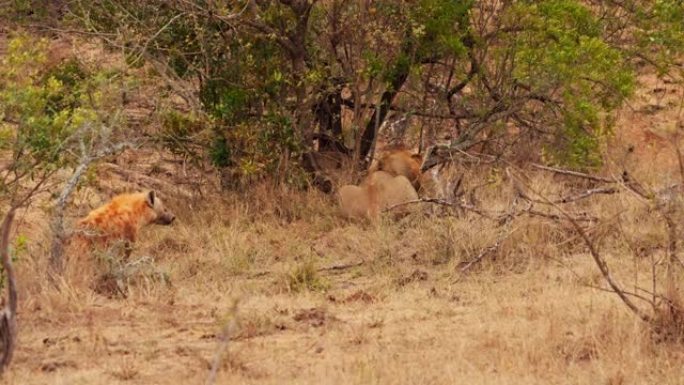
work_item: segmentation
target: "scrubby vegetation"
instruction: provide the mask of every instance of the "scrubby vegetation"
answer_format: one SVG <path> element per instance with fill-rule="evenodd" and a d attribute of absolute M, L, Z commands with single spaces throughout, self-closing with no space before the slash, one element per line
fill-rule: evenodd
<path fill-rule="evenodd" d="M 681 150 L 684 125 L 684 5 L 675 0 L 619 1 L 548 0 L 538 1 L 308 1 L 43 1 L 0 1 L 0 205 L 5 218 L 0 239 L 6 307 L 0 314 L 0 364 L 4 383 L 461 383 L 680 383 L 684 361 L 684 266 L 681 239 L 684 234 L 684 157 Z M 154 189 L 179 219 L 171 227 L 146 227 L 131 252 L 120 244 L 91 253 L 69 247 L 73 221 L 119 192 Z M 341 186 L 362 181 L 384 153 L 399 148 L 420 154 L 423 175 L 413 181 L 421 199 L 389 207 L 375 220 L 343 217 L 336 194 Z"/>

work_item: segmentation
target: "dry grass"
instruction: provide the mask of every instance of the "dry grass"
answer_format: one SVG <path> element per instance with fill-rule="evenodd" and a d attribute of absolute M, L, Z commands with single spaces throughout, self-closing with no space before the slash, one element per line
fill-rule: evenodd
<path fill-rule="evenodd" d="M 22 289 L 19 346 L 11 370 L 2 380 L 8 384 L 146 384 L 153 383 L 202 384 L 207 377 L 222 326 L 232 315 L 233 301 L 238 300 L 238 328 L 219 367 L 217 383 L 352 383 L 545 383 L 681 383 L 684 349 L 680 344 L 655 342 L 648 330 L 610 294 L 587 288 L 602 281 L 581 244 L 566 227 L 545 218 L 522 217 L 513 222 L 499 250 L 462 275 L 458 268 L 499 237 L 501 231 L 476 214 L 432 215 L 428 209 L 395 222 L 385 221 L 376 225 L 347 221 L 339 215 L 333 198 L 310 192 L 273 192 L 267 185 L 256 188 L 249 199 L 236 195 L 183 210 L 182 201 L 173 202 L 179 221 L 172 227 L 150 227 L 143 233 L 133 257 L 151 256 L 156 268 L 170 277 L 170 284 L 154 280 L 127 281 L 127 297 L 109 298 L 67 281 L 58 291 L 42 281 L 46 240 L 34 235 L 18 264 Z M 662 232 L 630 195 L 591 198 L 579 206 L 606 218 L 624 210 L 623 233 L 609 232 L 597 238 L 616 274 L 630 283 L 648 279 L 648 259 L 635 261 L 615 234 L 626 234 L 644 244 L 662 242 Z M 504 179 L 478 190 L 478 201 L 492 210 L 506 210 L 510 188 Z M 538 174 L 533 180 L 534 187 L 552 196 L 566 187 L 549 175 Z M 478 171 L 467 175 L 467 183 L 475 183 Z"/>

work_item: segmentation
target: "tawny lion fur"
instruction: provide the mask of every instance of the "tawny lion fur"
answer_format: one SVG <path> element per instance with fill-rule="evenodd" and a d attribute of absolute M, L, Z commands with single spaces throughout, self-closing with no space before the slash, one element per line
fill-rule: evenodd
<path fill-rule="evenodd" d="M 137 240 L 140 229 L 144 226 L 152 223 L 166 225 L 171 224 L 175 219 L 174 214 L 169 211 L 154 191 L 137 193 L 123 194 L 116 196 L 108 203 L 91 211 L 86 217 L 77 222 L 75 236 L 87 241 L 91 246 L 96 244 L 102 246 L 106 246 L 117 240 L 123 240 L 130 244 Z"/>
<path fill-rule="evenodd" d="M 402 175 L 394 176 L 384 171 L 374 171 L 359 186 L 349 185 L 343 186 L 339 191 L 339 200 L 342 211 L 346 216 L 354 218 L 367 218 L 372 220 L 377 219 L 382 211 L 388 208 L 399 204 L 418 199 L 418 196 L 415 189 L 406 177 Z"/>
<path fill-rule="evenodd" d="M 396 149 L 385 154 L 378 160 L 377 169 L 379 171 L 385 171 L 395 176 L 402 175 L 406 177 L 417 191 L 421 188 L 421 173 L 420 171 L 422 160 L 421 154 L 412 154 L 410 151 L 402 149 Z"/>
<path fill-rule="evenodd" d="M 372 169 L 385 171 L 393 175 L 402 175 L 409 179 L 417 192 L 422 196 L 436 196 L 441 194 L 440 183 L 434 173 L 430 172 L 421 173 L 422 157 L 420 154 L 413 154 L 407 150 L 399 148 L 391 150 L 381 157 Z"/>

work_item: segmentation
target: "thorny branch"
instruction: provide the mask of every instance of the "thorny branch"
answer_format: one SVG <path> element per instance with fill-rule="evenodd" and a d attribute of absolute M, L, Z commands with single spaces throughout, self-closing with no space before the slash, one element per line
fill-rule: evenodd
<path fill-rule="evenodd" d="M 428 203 L 455 208 L 474 213 L 482 217 L 495 222 L 500 229 L 499 234 L 494 244 L 484 248 L 480 251 L 476 257 L 462 263 L 459 272 L 464 273 L 477 263 L 484 259 L 484 257 L 498 250 L 505 239 L 511 235 L 510 226 L 515 218 L 525 215 L 541 217 L 556 221 L 560 221 L 561 217 L 552 213 L 548 213 L 534 209 L 534 202 L 521 191 L 521 189 L 517 189 L 509 210 L 503 212 L 483 209 L 474 202 L 475 199 L 471 196 L 472 203 L 468 203 L 454 199 L 450 200 L 435 198 L 423 198 L 409 201 L 393 205 L 382 211 L 387 212 L 403 206 L 419 203 Z M 602 191 L 601 189 L 594 192 L 587 192 L 561 199 L 561 203 L 573 202 Z M 575 222 L 581 222 L 588 221 L 593 222 L 598 219 L 588 216 L 571 217 Z M 518 203 L 521 198 L 526 200 L 529 203 L 524 207 L 518 209 Z"/>
<path fill-rule="evenodd" d="M 483 209 L 474 204 L 437 198 L 421 198 L 419 199 L 404 202 L 393 205 L 383 210 L 383 212 L 388 212 L 400 207 L 420 203 L 429 203 L 448 207 L 457 208 L 473 213 L 501 224 L 505 223 L 506 219 L 512 216 L 513 218 L 525 215 L 536 216 L 546 218 L 555 221 L 559 221 L 560 217 L 555 214 L 547 213 L 534 209 L 532 203 L 526 207 L 517 211 L 511 212 L 510 211 L 504 212 Z M 579 222 L 595 222 L 597 218 L 586 216 L 577 216 L 572 218 Z"/>
<path fill-rule="evenodd" d="M 600 255 L 593 242 L 588 236 L 585 231 L 573 217 L 557 203 L 555 203 L 540 193 L 524 182 L 524 179 L 517 175 L 509 168 L 508 173 L 511 177 L 515 179 L 518 184 L 524 185 L 527 190 L 533 192 L 537 197 L 551 206 L 563 216 L 573 227 L 583 240 L 600 271 L 606 281 L 611 288 L 631 311 L 642 320 L 649 323 L 652 322 L 652 317 L 646 313 L 633 303 L 626 293 L 613 277 L 604 258 Z"/>
<path fill-rule="evenodd" d="M 509 230 L 515 216 L 515 209 L 518 203 L 519 195 L 516 195 L 511 205 L 511 208 L 506 216 L 502 220 L 500 223 L 502 227 L 494 244 L 484 249 L 474 258 L 462 264 L 460 270 L 461 274 L 466 272 L 474 265 L 482 260 L 485 256 L 498 250 L 503 241 L 509 237 L 513 232 Z"/>
<path fill-rule="evenodd" d="M 641 288 L 637 288 L 637 290 L 641 290 L 652 296 L 654 298 L 653 300 L 635 292 L 628 291 L 624 291 L 625 295 L 631 296 L 648 303 L 648 304 L 655 307 L 655 298 L 660 297 L 653 292 L 649 292 Z M 582 276 L 570 267 L 565 264 L 562 260 L 551 258 L 556 262 L 566 269 L 575 277 L 579 280 L 582 281 Z M 583 283 L 581 285 L 589 288 L 611 293 L 615 293 L 615 291 L 611 289 L 596 285 L 588 283 Z"/>
<path fill-rule="evenodd" d="M 666 255 L 662 260 L 666 261 L 666 279 L 665 294 L 657 294 L 657 283 L 655 267 L 661 262 L 651 259 L 651 281 L 652 289 L 649 291 L 639 287 L 635 288 L 645 292 L 651 296 L 650 300 L 643 296 L 624 290 L 612 277 L 606 263 L 582 227 L 568 215 L 558 204 L 566 202 L 551 201 L 537 193 L 535 193 L 564 216 L 572 225 L 584 241 L 601 272 L 611 289 L 602 289 L 616 293 L 632 312 L 641 319 L 651 324 L 655 330 L 660 330 L 663 325 L 659 325 L 662 321 L 658 315 L 658 302 L 666 305 L 665 309 L 674 320 L 680 319 L 684 311 L 681 307 L 678 283 L 681 279 L 681 275 L 675 276 L 675 269 L 684 269 L 684 263 L 679 257 L 679 232 L 678 223 L 673 217 L 673 211 L 677 200 L 676 196 L 682 194 L 682 183 L 671 185 L 657 191 L 645 187 L 628 172 L 624 170 L 621 175 L 615 176 L 611 179 L 572 171 L 536 165 L 535 167 L 544 170 L 600 182 L 612 184 L 612 186 L 606 186 L 587 191 L 586 196 L 591 190 L 592 194 L 603 193 L 613 194 L 623 191 L 629 192 L 635 198 L 652 210 L 658 212 L 664 223 L 667 230 L 667 235 L 665 249 Z M 655 317 L 647 314 L 630 301 L 628 296 L 632 296 L 649 302 L 656 313 Z M 638 253 L 635 246 L 627 242 L 633 253 Z M 677 157 L 681 159 L 681 150 L 676 146 Z M 684 169 L 680 169 L 680 173 L 684 178 Z M 675 327 L 682 327 L 675 322 Z"/>
<path fill-rule="evenodd" d="M 509 210 L 505 211 L 488 210 L 481 207 L 473 200 L 468 204 L 462 199 L 451 199 L 425 198 L 409 201 L 389 207 L 383 211 L 390 211 L 398 207 L 419 203 L 430 203 L 474 213 L 484 218 L 497 222 L 497 227 L 501 227 L 499 235 L 493 244 L 484 248 L 472 259 L 461 264 L 460 269 L 463 273 L 500 248 L 502 242 L 513 233 L 508 230 L 514 218 L 524 215 L 545 217 L 554 221 L 563 221 L 568 223 L 583 241 L 609 288 L 594 287 L 601 290 L 615 293 L 626 306 L 640 319 L 658 329 L 658 316 L 650 314 L 639 307 L 631 298 L 647 301 L 657 312 L 658 302 L 664 304 L 675 317 L 682 312 L 677 297 L 677 279 L 674 274 L 674 268 L 684 268 L 684 263 L 679 257 L 679 228 L 671 213 L 675 194 L 681 193 L 682 185 L 676 184 L 657 191 L 652 191 L 646 188 L 625 171 L 620 176 L 606 177 L 540 165 L 532 165 L 536 169 L 605 184 L 604 185 L 573 193 L 553 199 L 532 188 L 530 179 L 524 175 L 513 171 L 513 167 L 508 167 L 506 173 L 510 179 L 516 196 Z M 605 259 L 600 253 L 581 222 L 598 222 L 598 218 L 583 213 L 571 214 L 563 205 L 577 202 L 596 195 L 612 195 L 627 191 L 661 215 L 667 229 L 666 255 L 663 260 L 667 260 L 667 294 L 656 293 L 655 272 L 653 279 L 653 287 L 651 291 L 636 287 L 636 291 L 645 291 L 652 299 L 633 291 L 627 291 L 612 274 Z M 557 213 L 540 211 L 533 207 L 537 204 L 545 205 Z M 517 207 L 518 199 L 523 199 L 527 204 L 522 207 Z M 462 192 L 458 197 L 464 197 Z"/>

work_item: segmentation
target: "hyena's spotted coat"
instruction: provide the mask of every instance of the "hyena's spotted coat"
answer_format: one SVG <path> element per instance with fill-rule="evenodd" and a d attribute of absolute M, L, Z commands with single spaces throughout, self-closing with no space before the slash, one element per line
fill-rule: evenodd
<path fill-rule="evenodd" d="M 140 228 L 148 224 L 156 224 L 169 225 L 175 220 L 175 216 L 163 204 L 153 191 L 138 193 L 122 194 L 115 197 L 108 203 L 91 211 L 88 215 L 77 223 L 75 235 L 93 245 L 106 246 L 117 240 L 125 241 L 129 250 L 132 243 L 136 241 Z"/>

